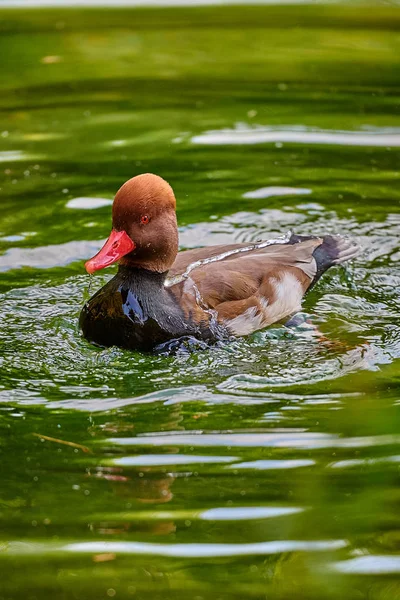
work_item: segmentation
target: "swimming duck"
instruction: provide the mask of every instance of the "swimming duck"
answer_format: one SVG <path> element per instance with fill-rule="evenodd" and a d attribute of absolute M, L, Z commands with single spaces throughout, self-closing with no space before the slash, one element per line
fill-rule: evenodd
<path fill-rule="evenodd" d="M 113 202 L 111 234 L 99 252 L 84 265 L 89 274 L 118 262 L 118 273 L 86 303 L 80 315 L 80 325 L 86 339 L 101 346 L 115 346 L 144 351 L 152 351 L 161 345 L 179 338 L 188 338 L 212 342 L 227 336 L 243 336 L 289 317 L 300 310 L 303 296 L 329 267 L 352 259 L 358 253 L 358 245 L 340 235 L 327 235 L 322 237 L 290 235 L 284 239 L 251 244 L 234 244 L 213 246 L 178 252 L 178 232 L 176 214 L 176 200 L 173 190 L 165 180 L 155 174 L 141 174 L 127 181 L 118 191 Z"/>

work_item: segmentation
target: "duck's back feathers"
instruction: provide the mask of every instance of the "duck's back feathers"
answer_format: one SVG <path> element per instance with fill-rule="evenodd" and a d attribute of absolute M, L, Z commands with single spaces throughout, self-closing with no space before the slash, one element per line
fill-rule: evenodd
<path fill-rule="evenodd" d="M 358 251 L 357 245 L 340 236 L 300 236 L 292 234 L 286 242 L 260 247 L 255 246 L 248 251 L 249 245 L 243 244 L 203 248 L 180 253 L 169 275 L 176 276 L 186 273 L 180 284 L 172 286 L 171 290 L 188 315 L 200 305 L 216 311 L 219 320 L 235 335 L 245 335 L 289 316 L 300 309 L 302 297 L 306 292 L 330 266 L 341 263 L 354 257 Z M 220 260 L 203 264 L 197 261 L 208 260 L 220 256 Z M 191 271 L 190 264 L 198 263 Z"/>

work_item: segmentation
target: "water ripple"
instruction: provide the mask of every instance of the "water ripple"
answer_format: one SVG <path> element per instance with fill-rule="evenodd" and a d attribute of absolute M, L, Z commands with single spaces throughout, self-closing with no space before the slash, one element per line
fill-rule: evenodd
<path fill-rule="evenodd" d="M 160 455 L 153 454 L 149 455 L 130 456 L 111 459 L 112 464 L 119 466 L 125 466 L 129 467 L 136 466 L 144 467 L 149 466 L 167 466 L 215 463 L 227 463 L 239 460 L 237 457 L 221 456 L 207 456 L 191 455 L 169 454 L 162 454 Z"/>
<path fill-rule="evenodd" d="M 330 448 L 356 448 L 391 445 L 400 443 L 400 435 L 389 435 L 342 438 L 336 435 L 316 432 L 309 432 L 305 430 L 295 431 L 271 433 L 243 433 L 237 432 L 233 433 L 219 432 L 212 433 L 194 432 L 190 434 L 185 432 L 171 432 L 167 434 L 149 433 L 142 436 L 126 438 L 122 437 L 109 439 L 107 442 L 123 446 L 171 446 L 208 447 L 266 447 L 307 449 Z"/>
<path fill-rule="evenodd" d="M 84 210 L 88 210 L 100 208 L 106 206 L 111 206 L 114 200 L 105 198 L 93 197 L 77 197 L 69 200 L 66 204 L 67 208 Z"/>
<path fill-rule="evenodd" d="M 282 187 L 274 186 L 268 186 L 244 193 L 242 198 L 252 199 L 256 199 L 267 198 L 275 196 L 296 195 L 304 195 L 311 194 L 312 190 L 305 188 Z"/>
<path fill-rule="evenodd" d="M 200 513 L 200 518 L 204 520 L 228 521 L 273 518 L 295 514 L 303 511 L 304 509 L 297 507 L 258 507 L 223 507 L 206 510 Z"/>
<path fill-rule="evenodd" d="M 295 459 L 287 460 L 259 460 L 246 462 L 242 462 L 234 465 L 230 465 L 229 469 L 230 468 L 237 469 L 249 469 L 266 470 L 295 469 L 303 467 L 307 467 L 312 466 L 316 464 L 314 460 L 308 459 Z"/>
<path fill-rule="evenodd" d="M 286 552 L 310 552 L 333 551 L 345 548 L 348 543 L 344 540 L 302 541 L 283 540 L 257 543 L 229 544 L 208 543 L 176 544 L 156 544 L 136 542 L 110 542 L 104 541 L 75 543 L 64 546 L 60 550 L 79 553 L 103 553 L 108 552 L 126 554 L 134 554 L 190 558 L 225 557 L 280 554 Z"/>
<path fill-rule="evenodd" d="M 234 129 L 225 128 L 220 130 L 212 130 L 193 136 L 191 140 L 193 144 L 214 145 L 245 145 L 273 143 L 320 144 L 355 146 L 386 147 L 400 147 L 400 130 L 387 128 L 368 131 L 343 131 L 310 129 L 300 126 L 294 126 L 280 129 L 264 126 L 251 126 L 239 122 Z"/>
<path fill-rule="evenodd" d="M 386 555 L 370 555 L 366 556 L 361 556 L 350 560 L 337 562 L 332 564 L 331 568 L 336 571 L 341 573 L 355 575 L 383 575 L 396 574 L 400 573 L 400 556 Z"/>

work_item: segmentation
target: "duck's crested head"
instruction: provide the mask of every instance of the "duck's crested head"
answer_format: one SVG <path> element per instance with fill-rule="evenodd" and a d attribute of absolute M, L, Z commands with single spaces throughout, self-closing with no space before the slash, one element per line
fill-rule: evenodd
<path fill-rule="evenodd" d="M 169 213 L 175 214 L 176 206 L 176 201 L 174 193 L 170 185 L 162 177 L 149 173 L 145 173 L 132 178 L 125 182 L 118 191 L 114 199 L 112 210 L 113 227 L 117 230 L 126 230 L 129 234 L 129 229 L 137 224 L 143 225 L 142 219 L 147 216 L 150 220 L 154 220 L 160 215 L 164 216 Z"/>
<path fill-rule="evenodd" d="M 99 253 L 85 264 L 86 270 L 90 273 L 110 265 L 118 261 L 122 264 L 137 268 L 142 268 L 161 273 L 168 271 L 175 259 L 178 251 L 178 234 L 176 216 L 176 201 L 174 193 L 170 185 L 162 178 L 154 174 L 146 173 L 132 178 L 123 184 L 116 194 L 112 209 L 112 231 L 109 238 Z"/>

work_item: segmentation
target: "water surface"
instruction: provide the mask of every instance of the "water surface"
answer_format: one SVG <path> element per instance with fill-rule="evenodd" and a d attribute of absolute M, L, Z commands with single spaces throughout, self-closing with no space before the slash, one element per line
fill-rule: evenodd
<path fill-rule="evenodd" d="M 0 17 L 2 69 L 0 104 L 0 408 L 2 484 L 0 494 L 0 599 L 93 599 L 114 597 L 170 600 L 317 599 L 400 599 L 399 471 L 400 463 L 400 173 L 399 12 L 394 6 L 294 6 L 125 9 L 3 10 Z M 208 351 L 154 357 L 120 350 L 94 348 L 81 338 L 76 322 L 83 302 L 114 273 L 113 268 L 89 280 L 82 262 L 96 252 L 110 231 L 110 200 L 125 180 L 144 171 L 165 176 L 177 193 L 181 248 L 275 238 L 293 229 L 300 234 L 338 232 L 356 238 L 364 251 L 349 267 L 332 269 L 304 300 L 304 323 L 291 330 L 280 325 Z"/>

